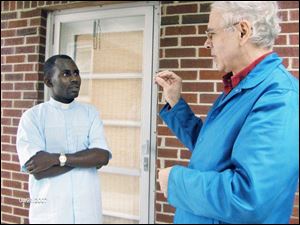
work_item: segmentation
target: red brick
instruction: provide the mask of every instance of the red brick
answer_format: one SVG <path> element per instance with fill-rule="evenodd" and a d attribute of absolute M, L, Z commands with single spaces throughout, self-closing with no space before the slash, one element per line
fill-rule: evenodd
<path fill-rule="evenodd" d="M 3 133 L 6 134 L 16 135 L 17 133 L 17 127 L 7 127 L 6 126 L 2 127 L 3 129 Z M 5 109 L 4 111 L 6 111 Z"/>
<path fill-rule="evenodd" d="M 292 61 L 292 68 L 295 69 L 299 69 L 299 58 L 293 58 Z"/>
<path fill-rule="evenodd" d="M 201 114 L 202 114 L 206 115 L 211 107 L 211 106 L 194 105 L 190 105 L 191 108 L 194 113 L 198 115 Z"/>
<path fill-rule="evenodd" d="M 12 125 L 11 120 L 11 118 L 1 117 L 1 125 L 4 126 L 2 125 L 11 126 Z"/>
<path fill-rule="evenodd" d="M 3 20 L 16 19 L 17 17 L 17 13 L 16 12 L 12 12 L 2 13 L 1 11 L 1 22 Z M 1 32 L 1 37 L 2 35 L 2 30 Z M 8 1 L 5 1 L 6 4 Z"/>
<path fill-rule="evenodd" d="M 165 29 L 166 35 L 182 35 L 195 34 L 196 32 L 196 27 L 194 26 L 181 26 L 179 27 L 166 27 L 166 31 Z"/>
<path fill-rule="evenodd" d="M 299 218 L 292 217 L 290 220 L 289 224 L 299 224 Z"/>
<path fill-rule="evenodd" d="M 297 1 L 278 1 L 279 7 L 281 9 L 290 9 L 288 8 L 292 9 L 295 8 L 299 8 L 299 2 Z"/>
<path fill-rule="evenodd" d="M 34 67 L 34 65 L 32 64 L 17 64 L 15 65 L 14 66 L 14 71 L 17 72 L 29 71 L 33 71 Z"/>
<path fill-rule="evenodd" d="M 163 204 L 163 212 L 170 213 L 175 213 L 175 208 L 168 204 Z"/>
<path fill-rule="evenodd" d="M 6 62 L 9 63 L 20 63 L 25 61 L 25 55 L 16 55 L 12 56 L 7 56 L 6 58 Z"/>
<path fill-rule="evenodd" d="M 38 81 L 38 80 L 42 81 L 43 79 L 43 74 L 35 73 L 26 73 L 25 76 L 25 81 Z"/>
<path fill-rule="evenodd" d="M 279 18 L 283 21 L 288 21 L 288 12 L 286 11 L 280 11 L 278 12 Z"/>
<path fill-rule="evenodd" d="M 177 46 L 178 44 L 178 38 L 161 38 L 160 41 L 160 45 L 161 47 L 172 46 Z"/>
<path fill-rule="evenodd" d="M 177 165 L 185 166 L 185 168 L 188 164 L 188 162 L 186 161 L 172 160 L 165 160 L 165 168 L 170 167 Z"/>
<path fill-rule="evenodd" d="M 12 65 L 1 65 L 1 72 L 12 72 Z"/>
<path fill-rule="evenodd" d="M 188 94 L 186 93 L 182 93 L 181 96 L 187 103 L 197 103 L 198 99 L 197 94 L 193 94 L 189 93 Z"/>
<path fill-rule="evenodd" d="M 291 45 L 299 45 L 299 35 L 291 35 L 293 34 L 289 35 L 289 40 Z"/>
<path fill-rule="evenodd" d="M 13 192 L 13 196 L 17 198 L 20 198 L 25 199 L 29 198 L 29 193 L 27 191 L 23 191 L 15 190 Z M 28 179 L 27 180 L 28 182 Z"/>
<path fill-rule="evenodd" d="M 15 145 L 3 144 L 2 142 L 1 146 L 1 150 L 2 152 L 6 152 L 15 153 L 16 151 L 16 147 Z M 11 164 L 7 165 L 6 170 L 7 168 L 8 170 L 10 169 L 10 165 Z M 0 169 L 5 169 L 3 166 L 5 165 L 2 164 L 2 168 Z M 19 171 L 18 169 L 17 171 Z M 13 166 L 14 168 L 14 165 Z"/>
<path fill-rule="evenodd" d="M 14 107 L 17 108 L 24 108 L 28 109 L 26 108 L 32 108 L 30 107 L 34 106 L 34 102 L 32 100 L 28 101 L 29 100 L 25 101 L 27 100 L 23 100 L 19 101 L 14 101 Z"/>
<path fill-rule="evenodd" d="M 16 117 L 20 117 L 22 115 L 22 111 L 21 110 L 11 109 L 3 109 L 3 116 Z"/>
<path fill-rule="evenodd" d="M 200 94 L 200 103 L 213 103 L 219 96 L 219 94 Z"/>
<path fill-rule="evenodd" d="M 12 196 L 12 190 L 8 188 L 5 188 L 1 186 L 1 195 L 10 196 L 8 197 Z M 10 174 L 10 172 L 4 171 L 2 171 L 8 173 Z M 6 175 L 4 173 L 3 174 L 1 170 L 1 174 Z"/>
<path fill-rule="evenodd" d="M 20 83 L 15 83 L 15 90 L 33 90 L 34 88 L 34 84 L 36 83 L 30 82 L 24 82 Z"/>
<path fill-rule="evenodd" d="M 156 213 L 156 221 L 161 222 L 173 223 L 173 216 L 169 215 L 162 214 L 160 213 Z"/>
<path fill-rule="evenodd" d="M 195 49 L 193 48 L 173 48 L 171 49 L 166 49 L 165 52 L 165 56 L 168 57 L 194 57 L 196 56 Z"/>
<path fill-rule="evenodd" d="M 185 92 L 206 92 L 213 91 L 213 83 L 199 82 L 183 82 L 182 87 L 182 91 Z"/>
<path fill-rule="evenodd" d="M 167 14 L 178 14 L 189 13 L 193 13 L 198 11 L 198 5 L 196 4 L 181 5 L 183 4 L 175 6 L 168 6 L 167 9 Z"/>
<path fill-rule="evenodd" d="M 16 73 L 12 74 L 5 74 L 4 78 L 5 76 L 5 81 L 19 81 L 23 80 L 23 74 L 19 74 Z"/>
<path fill-rule="evenodd" d="M 182 46 L 204 46 L 205 40 L 206 42 L 206 37 L 183 37 L 181 42 Z"/>
<path fill-rule="evenodd" d="M 6 161 L 10 161 L 11 159 L 11 158 L 10 154 L 1 153 L 1 160 Z M 2 174 L 0 175 L 4 175 L 6 179 L 7 178 L 11 178 L 10 177 L 11 174 L 8 172 L 7 171 L 8 174 L 7 175 L 9 175 L 9 177 L 5 176 L 5 174 L 0 173 Z M 3 178 L 3 176 L 0 177 Z"/>
<path fill-rule="evenodd" d="M 13 118 L 13 126 L 16 126 L 16 128 L 19 124 L 20 118 Z"/>
<path fill-rule="evenodd" d="M 289 20 L 296 21 L 300 22 L 299 21 L 299 9 L 297 10 L 289 11 L 289 16 L 290 14 Z"/>
<path fill-rule="evenodd" d="M 299 47 L 274 47 L 274 51 L 277 52 L 280 57 L 299 57 Z"/>
<path fill-rule="evenodd" d="M 17 1 L 17 9 L 23 9 L 23 1 Z"/>
<path fill-rule="evenodd" d="M 17 181 L 7 180 L 2 180 L 3 186 L 3 187 L 7 187 L 20 189 L 21 187 L 21 183 Z"/>
<path fill-rule="evenodd" d="M 1 212 L 7 213 L 11 214 L 12 212 L 12 207 L 9 206 L 5 206 L 1 204 Z"/>
<path fill-rule="evenodd" d="M 20 181 L 28 182 L 28 175 L 24 173 L 18 172 L 19 173 L 13 172 L 12 175 L 12 179 Z"/>
<path fill-rule="evenodd" d="M 183 159 L 190 159 L 191 155 L 191 152 L 188 150 L 181 150 L 180 153 L 180 158 Z"/>
<path fill-rule="evenodd" d="M 213 64 L 212 61 L 212 59 L 184 59 L 182 60 L 181 61 L 181 68 L 211 68 Z"/>
<path fill-rule="evenodd" d="M 172 132 L 171 131 L 168 127 L 164 127 L 160 126 L 159 128 L 158 126 L 158 135 L 169 136 L 173 136 Z"/>
<path fill-rule="evenodd" d="M 184 147 L 183 145 L 178 139 L 174 138 L 165 138 L 165 145 L 168 147 Z"/>
<path fill-rule="evenodd" d="M 24 39 L 23 37 L 19 37 L 17 38 L 13 38 L 5 39 L 5 44 L 3 45 L 8 46 L 14 45 L 13 46 L 17 45 L 21 45 L 24 44 Z"/>
<path fill-rule="evenodd" d="M 29 212 L 28 209 L 26 209 L 14 208 L 14 215 L 28 217 L 29 216 Z"/>
<path fill-rule="evenodd" d="M 177 156 L 177 150 L 165 149 L 159 149 L 158 152 L 158 157 L 169 158 L 175 158 L 176 160 Z"/>
<path fill-rule="evenodd" d="M 206 48 L 199 48 L 198 52 L 198 56 L 201 57 L 211 57 L 211 50 Z"/>
<path fill-rule="evenodd" d="M 208 70 L 202 70 L 199 72 L 200 76 L 200 80 L 221 80 L 223 75 L 223 73 L 218 71 Z"/>
<path fill-rule="evenodd" d="M 3 99 L 20 99 L 21 97 L 21 92 L 2 92 L 2 95 Z"/>
<path fill-rule="evenodd" d="M 33 9 L 35 10 L 25 11 L 21 11 L 21 18 L 25 18 L 34 17 L 42 16 L 42 12 L 41 9 Z"/>
<path fill-rule="evenodd" d="M 177 60 L 171 59 L 163 59 L 165 60 L 160 60 L 159 65 L 159 67 L 160 69 L 165 68 L 178 68 L 178 60 L 176 59 Z"/>
<path fill-rule="evenodd" d="M 2 169 L 12 171 L 20 171 L 20 165 L 18 164 L 14 164 L 10 163 L 2 162 Z"/>
<path fill-rule="evenodd" d="M 156 212 L 161 212 L 162 206 L 161 208 L 161 204 L 157 203 L 155 205 Z"/>
<path fill-rule="evenodd" d="M 275 42 L 275 45 L 286 45 L 287 43 L 287 36 L 285 35 L 279 35 Z"/>
<path fill-rule="evenodd" d="M 281 33 L 299 33 L 299 23 L 285 23 L 280 25 L 281 27 Z"/>
<path fill-rule="evenodd" d="M 10 141 L 10 136 L 8 135 L 1 134 L 1 143 L 9 143 Z M 2 121 L 2 119 L 5 119 L 3 118 L 1 118 L 1 124 L 3 124 Z M 8 119 L 10 120 L 9 117 Z M 8 125 L 10 125 L 9 123 Z"/>
<path fill-rule="evenodd" d="M 24 47 L 16 47 L 16 51 L 17 55 L 19 53 L 35 53 L 36 49 L 35 51 L 35 46 L 26 46 Z"/>
<path fill-rule="evenodd" d="M 11 28 L 26 27 L 27 25 L 27 20 L 15 20 L 13 21 L 9 21 L 8 27 Z"/>
<path fill-rule="evenodd" d="M 197 71 L 186 70 L 174 71 L 176 70 L 172 71 L 183 79 L 181 80 L 196 80 L 197 78 Z"/>
<path fill-rule="evenodd" d="M 20 217 L 10 215 L 6 214 L 2 213 L 4 214 L 1 213 L 2 221 L 5 223 L 6 222 L 10 223 L 19 224 L 21 223 L 21 221 Z"/>
<path fill-rule="evenodd" d="M 7 37 L 14 37 L 15 36 L 16 32 L 15 30 L 4 30 L 2 31 L 1 29 L 1 36 L 2 38 Z M 2 52 L 1 50 L 1 54 L 4 54 Z"/>
<path fill-rule="evenodd" d="M 11 10 L 9 11 L 14 11 L 16 8 L 16 1 L 9 1 L 10 5 L 9 9 Z"/>

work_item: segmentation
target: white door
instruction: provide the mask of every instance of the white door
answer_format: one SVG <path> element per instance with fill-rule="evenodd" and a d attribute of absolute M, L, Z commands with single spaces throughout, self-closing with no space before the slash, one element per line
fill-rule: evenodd
<path fill-rule="evenodd" d="M 140 6 L 130 8 L 91 10 L 87 12 L 64 12 L 54 13 L 51 20 L 48 20 L 48 28 L 52 29 L 51 24 L 54 24 L 53 35 L 53 45 L 47 44 L 49 55 L 60 54 L 66 54 L 72 57 L 79 68 L 82 81 L 80 95 L 77 100 L 90 103 L 97 107 L 103 120 L 105 132 L 108 144 L 112 151 L 113 155 L 109 165 L 99 170 L 99 176 L 101 180 L 104 223 L 148 223 L 154 221 L 152 214 L 154 210 L 149 208 L 154 205 L 154 196 L 151 184 L 155 184 L 155 174 L 154 170 L 155 158 L 150 156 L 155 150 L 153 137 L 155 130 L 152 122 L 154 117 L 151 112 L 157 108 L 153 104 L 153 78 L 153 39 L 154 31 L 153 26 L 155 6 Z M 52 38 L 50 33 L 48 40 Z"/>

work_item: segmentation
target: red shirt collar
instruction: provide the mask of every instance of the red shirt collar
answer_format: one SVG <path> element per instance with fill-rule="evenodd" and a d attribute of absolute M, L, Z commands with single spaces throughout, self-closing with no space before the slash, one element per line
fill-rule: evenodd
<path fill-rule="evenodd" d="M 250 72 L 250 71 L 254 69 L 256 65 L 260 63 L 265 57 L 274 52 L 270 52 L 261 56 L 254 61 L 238 73 L 234 75 L 231 72 L 223 76 L 223 80 L 224 90 L 225 94 L 227 94 L 235 87 L 240 83 L 240 81 L 244 79 Z"/>

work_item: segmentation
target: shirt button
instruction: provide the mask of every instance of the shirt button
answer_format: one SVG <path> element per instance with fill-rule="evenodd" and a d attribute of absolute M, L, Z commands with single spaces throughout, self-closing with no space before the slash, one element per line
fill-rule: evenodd
<path fill-rule="evenodd" d="M 199 138 L 199 143 L 202 142 L 203 138 Z"/>

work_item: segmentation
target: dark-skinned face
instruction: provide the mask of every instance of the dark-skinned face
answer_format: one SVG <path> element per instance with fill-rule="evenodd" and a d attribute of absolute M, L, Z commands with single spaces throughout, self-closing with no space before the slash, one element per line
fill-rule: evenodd
<path fill-rule="evenodd" d="M 55 99 L 57 101 L 64 103 L 68 103 L 73 102 L 74 98 L 78 97 L 81 83 L 81 79 L 79 73 L 79 71 L 76 65 L 73 60 L 67 59 L 57 59 L 55 63 L 56 66 L 55 66 L 53 70 L 53 74 L 50 80 L 45 81 L 46 85 L 50 88 L 51 92 L 50 93 L 51 97 Z"/>

